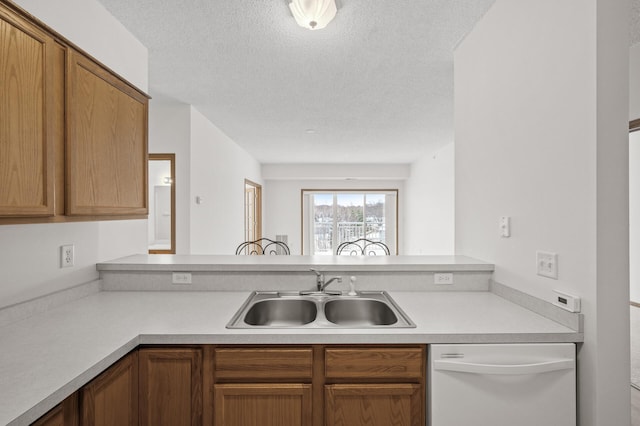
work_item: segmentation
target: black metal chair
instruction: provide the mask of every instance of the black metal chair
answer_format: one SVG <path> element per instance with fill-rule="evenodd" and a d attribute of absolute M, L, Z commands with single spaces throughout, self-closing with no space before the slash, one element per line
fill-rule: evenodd
<path fill-rule="evenodd" d="M 276 241 L 266 238 L 262 238 L 254 241 L 245 241 L 238 246 L 235 255 L 290 255 L 290 250 L 286 243 L 280 241 Z"/>
<path fill-rule="evenodd" d="M 373 256 L 377 255 L 379 250 L 375 249 L 381 249 L 384 253 L 384 255 L 390 255 L 390 251 L 388 247 L 385 243 L 378 241 L 373 241 L 365 238 L 361 238 L 354 241 L 344 242 L 339 245 L 336 250 L 336 255 L 341 255 L 345 252 L 352 256 L 357 255 L 366 255 Z"/>

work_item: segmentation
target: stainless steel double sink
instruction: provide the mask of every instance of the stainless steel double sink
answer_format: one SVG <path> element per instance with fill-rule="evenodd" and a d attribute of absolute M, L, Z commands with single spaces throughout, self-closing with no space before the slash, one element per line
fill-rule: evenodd
<path fill-rule="evenodd" d="M 315 292 L 311 294 L 303 294 L 292 292 L 279 292 L 257 291 L 252 293 L 226 326 L 228 328 L 412 328 L 416 326 L 385 291 L 368 291 L 358 292 L 356 296 L 342 295 L 330 295 L 320 292 Z"/>

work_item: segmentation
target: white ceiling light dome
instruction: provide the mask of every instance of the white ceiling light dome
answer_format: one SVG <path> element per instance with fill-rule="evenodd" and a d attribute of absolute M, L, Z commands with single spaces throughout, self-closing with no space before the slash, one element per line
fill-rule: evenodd
<path fill-rule="evenodd" d="M 316 30 L 324 28 L 335 16 L 337 11 L 335 0 L 291 0 L 289 7 L 297 23 L 303 27 L 312 30 Z"/>

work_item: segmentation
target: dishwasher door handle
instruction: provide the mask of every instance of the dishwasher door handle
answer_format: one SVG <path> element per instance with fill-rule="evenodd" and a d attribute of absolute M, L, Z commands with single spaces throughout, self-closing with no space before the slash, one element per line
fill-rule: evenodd
<path fill-rule="evenodd" d="M 575 368 L 575 360 L 571 359 L 558 359 L 554 360 L 528 364 L 484 364 L 474 363 L 457 360 L 433 360 L 433 370 L 448 371 L 475 374 L 504 375 L 520 375 L 537 374 L 555 371 Z"/>

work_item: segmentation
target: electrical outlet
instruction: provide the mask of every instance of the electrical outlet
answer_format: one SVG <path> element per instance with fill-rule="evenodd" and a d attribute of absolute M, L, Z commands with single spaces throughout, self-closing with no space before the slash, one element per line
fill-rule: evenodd
<path fill-rule="evenodd" d="M 173 272 L 172 277 L 172 283 L 174 284 L 178 284 L 182 285 L 187 284 L 191 284 L 192 282 L 192 274 L 188 272 Z"/>
<path fill-rule="evenodd" d="M 70 267 L 74 266 L 74 245 L 65 245 L 61 246 L 60 251 L 60 268 Z"/>
<path fill-rule="evenodd" d="M 538 275 L 554 279 L 558 279 L 558 255 L 555 253 L 543 251 L 536 251 L 536 255 L 537 273 Z"/>
<path fill-rule="evenodd" d="M 437 285 L 448 285 L 453 284 L 453 273 L 435 273 L 434 276 L 434 284 Z"/>

